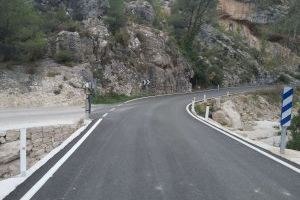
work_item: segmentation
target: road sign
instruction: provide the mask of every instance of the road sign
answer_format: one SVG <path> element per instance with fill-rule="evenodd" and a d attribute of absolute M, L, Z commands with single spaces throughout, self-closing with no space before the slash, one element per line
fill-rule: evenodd
<path fill-rule="evenodd" d="M 284 90 L 282 96 L 282 101 L 281 118 L 281 126 L 286 127 L 290 126 L 291 122 L 292 105 L 293 93 L 293 88 L 289 87 L 284 87 Z"/>
<path fill-rule="evenodd" d="M 146 79 L 148 80 L 143 80 L 142 83 L 145 87 L 145 85 L 150 85 L 151 81 L 150 83 L 150 80 Z"/>
<path fill-rule="evenodd" d="M 286 145 L 286 137 L 287 127 L 291 125 L 292 104 L 293 96 L 293 88 L 289 87 L 284 87 L 284 90 L 282 96 L 282 101 L 281 118 L 280 122 L 281 126 L 281 132 L 280 149 L 280 153 L 283 154 L 284 154 Z"/>

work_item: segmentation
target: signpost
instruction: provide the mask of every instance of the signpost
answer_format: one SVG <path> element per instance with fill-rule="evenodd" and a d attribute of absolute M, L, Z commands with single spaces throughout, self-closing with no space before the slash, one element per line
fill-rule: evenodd
<path fill-rule="evenodd" d="M 86 82 L 85 85 L 86 100 L 85 109 L 86 115 L 86 119 L 89 119 L 91 111 L 91 98 L 93 87 L 92 82 Z"/>
<path fill-rule="evenodd" d="M 287 126 L 288 128 L 291 124 L 292 103 L 293 97 L 293 88 L 291 87 L 284 87 L 284 90 L 282 96 L 282 102 L 281 119 L 280 123 L 281 125 L 281 132 L 280 149 L 280 153 L 283 155 L 286 147 L 286 142 Z"/>
<path fill-rule="evenodd" d="M 150 80 L 146 79 L 148 80 L 143 80 L 142 82 L 143 86 L 150 85 L 151 81 L 150 83 Z"/>

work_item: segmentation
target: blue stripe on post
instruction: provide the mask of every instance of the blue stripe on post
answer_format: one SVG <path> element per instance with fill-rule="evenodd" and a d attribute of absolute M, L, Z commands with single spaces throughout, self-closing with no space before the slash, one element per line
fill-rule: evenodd
<path fill-rule="evenodd" d="M 289 109 L 292 108 L 292 102 L 291 102 L 286 105 L 287 106 L 282 107 L 282 113 L 283 113 Z"/>
<path fill-rule="evenodd" d="M 293 89 L 290 89 L 290 90 L 283 94 L 282 97 L 284 99 L 286 99 L 287 98 L 293 94 Z"/>
<path fill-rule="evenodd" d="M 290 115 L 285 118 L 281 120 L 281 125 L 283 125 L 290 121 L 291 119 L 291 115 Z"/>

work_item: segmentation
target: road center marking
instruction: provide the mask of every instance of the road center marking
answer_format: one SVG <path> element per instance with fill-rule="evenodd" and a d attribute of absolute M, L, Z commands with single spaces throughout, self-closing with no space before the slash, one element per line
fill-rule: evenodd
<path fill-rule="evenodd" d="M 28 200 L 32 198 L 40 189 L 54 174 L 65 162 L 80 146 L 88 137 L 93 131 L 100 123 L 103 119 L 102 118 L 98 120 L 78 142 L 61 158 L 45 175 L 36 183 L 35 184 L 21 199 L 22 200 Z"/>

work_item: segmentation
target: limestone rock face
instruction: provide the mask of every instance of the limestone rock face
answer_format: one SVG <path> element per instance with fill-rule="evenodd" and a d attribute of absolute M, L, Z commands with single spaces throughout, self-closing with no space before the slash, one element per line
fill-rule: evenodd
<path fill-rule="evenodd" d="M 132 1 L 127 4 L 126 8 L 126 12 L 130 15 L 132 15 L 140 18 L 147 21 L 152 22 L 154 19 L 155 15 L 154 10 L 152 6 L 148 1 L 139 0 L 137 1 Z"/>
<path fill-rule="evenodd" d="M 66 51 L 71 52 L 74 56 L 75 61 L 80 61 L 82 60 L 82 56 L 81 52 L 82 52 L 80 36 L 79 35 L 77 32 L 62 31 L 58 33 L 56 40 L 56 54 L 58 54 L 62 51 Z"/>
<path fill-rule="evenodd" d="M 168 36 L 164 33 L 155 29 L 135 24 L 133 24 L 127 28 L 130 38 L 127 46 L 122 48 L 118 47 L 112 47 L 111 49 L 107 49 L 105 55 L 101 58 L 102 62 L 98 65 L 97 70 L 102 72 L 103 77 L 101 81 L 101 92 L 107 92 L 111 91 L 124 94 L 135 94 L 149 92 L 156 94 L 189 91 L 191 90 L 191 86 L 190 79 L 193 75 L 193 71 L 191 67 L 179 52 L 176 46 L 171 46 L 168 43 Z M 145 86 L 141 85 L 143 80 L 150 80 L 150 85 Z"/>
<path fill-rule="evenodd" d="M 74 18 L 78 20 L 81 20 L 93 17 L 99 17 L 103 15 L 106 11 L 109 6 L 109 4 L 108 0 L 34 0 L 36 4 L 37 7 L 44 11 L 55 8 L 60 7 L 65 7 L 68 13 L 69 14 Z"/>
<path fill-rule="evenodd" d="M 219 0 L 218 9 L 222 16 L 222 18 L 227 18 L 235 20 L 246 21 L 253 23 L 261 24 L 265 24 L 274 22 L 278 20 L 287 14 L 289 8 L 287 4 L 283 4 L 282 5 L 280 1 L 277 2 L 280 4 L 274 4 L 268 7 L 264 8 L 260 7 L 260 3 L 254 0 Z"/>
<path fill-rule="evenodd" d="M 32 66 L 25 66 L 19 65 L 10 70 L 4 68 L 0 73 L 0 83 L 2 87 L 0 89 L 0 108 L 11 107 L 35 107 L 42 106 L 65 105 L 83 105 L 84 101 L 84 94 L 83 85 L 86 80 L 91 80 L 91 65 L 86 63 L 80 64 L 73 67 L 68 67 L 55 63 L 51 60 L 43 60 L 36 63 Z"/>
<path fill-rule="evenodd" d="M 104 24 L 105 23 L 97 18 L 87 18 L 89 19 L 83 21 L 84 27 L 86 31 L 86 32 L 85 36 L 81 36 L 81 47 L 84 57 L 85 60 L 92 61 L 98 61 L 105 52 L 106 48 L 108 44 L 108 40 L 110 35 L 107 28 Z"/>

